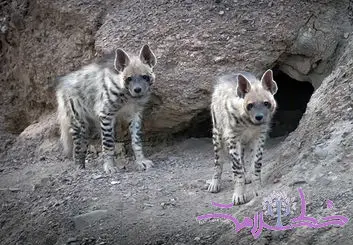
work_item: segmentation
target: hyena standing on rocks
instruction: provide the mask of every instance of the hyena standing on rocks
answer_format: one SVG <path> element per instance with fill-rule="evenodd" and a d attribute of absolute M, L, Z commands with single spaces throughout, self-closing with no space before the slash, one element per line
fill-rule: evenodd
<path fill-rule="evenodd" d="M 116 171 L 114 156 L 115 152 L 114 130 L 116 118 L 118 114 L 123 116 L 125 120 L 129 121 L 129 130 L 131 135 L 132 145 L 137 164 L 140 169 L 146 169 L 154 165 L 151 160 L 146 159 L 142 151 L 141 134 L 141 118 L 144 107 L 148 101 L 151 93 L 150 89 L 155 79 L 153 68 L 156 64 L 156 57 L 150 49 L 148 45 L 144 45 L 140 51 L 139 56 L 130 56 L 123 49 L 118 49 L 112 54 L 99 62 L 88 65 L 74 72 L 68 74 L 59 78 L 59 83 L 56 94 L 58 103 L 58 119 L 60 123 L 61 137 L 65 153 L 71 157 L 73 147 L 74 159 L 75 163 L 81 168 L 85 168 L 85 161 L 88 145 L 90 135 L 100 127 L 104 162 L 104 170 L 108 173 L 112 173 Z"/>
<path fill-rule="evenodd" d="M 277 85 L 273 78 L 273 74 L 271 70 L 267 70 L 263 75 L 260 82 L 253 74 L 246 72 L 225 75 L 221 77 L 216 85 L 212 96 L 211 111 L 213 126 L 213 141 L 215 156 L 215 173 L 207 191 L 214 192 L 219 192 L 221 178 L 223 167 L 223 163 L 219 161 L 219 153 L 222 148 L 226 150 L 229 154 L 231 159 L 234 179 L 234 192 L 232 200 L 234 204 L 242 204 L 250 201 L 253 197 L 258 195 L 258 192 L 261 187 L 261 176 L 262 158 L 265 139 L 270 128 L 270 123 L 277 106 L 274 95 L 277 91 Z M 246 173 L 244 162 L 244 154 L 246 147 L 250 147 L 251 159 L 252 174 Z M 252 184 L 248 187 L 244 184 Z"/>

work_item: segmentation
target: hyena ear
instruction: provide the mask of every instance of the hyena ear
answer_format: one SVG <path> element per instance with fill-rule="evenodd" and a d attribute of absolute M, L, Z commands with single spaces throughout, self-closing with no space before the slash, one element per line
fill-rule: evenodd
<path fill-rule="evenodd" d="M 247 78 L 240 74 L 239 73 L 238 78 L 237 90 L 237 94 L 240 98 L 244 98 L 246 93 L 248 93 L 249 92 L 251 87 L 250 83 L 247 79 Z"/>
<path fill-rule="evenodd" d="M 151 50 L 149 46 L 149 45 L 145 44 L 141 49 L 140 54 L 140 58 L 143 63 L 149 65 L 152 69 L 156 64 L 156 58 L 152 51 Z"/>
<path fill-rule="evenodd" d="M 114 64 L 115 68 L 118 72 L 122 72 L 130 63 L 130 59 L 128 55 L 127 55 L 125 51 L 119 48 L 117 48 L 115 54 L 116 52 Z"/>
<path fill-rule="evenodd" d="M 273 73 L 271 69 L 268 69 L 263 75 L 261 79 L 262 86 L 267 90 L 271 92 L 273 95 L 277 93 L 278 88 L 276 83 L 273 79 Z"/>

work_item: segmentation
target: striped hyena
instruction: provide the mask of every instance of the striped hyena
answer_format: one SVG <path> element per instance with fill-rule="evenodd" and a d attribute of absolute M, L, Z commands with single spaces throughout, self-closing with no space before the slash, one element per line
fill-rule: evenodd
<path fill-rule="evenodd" d="M 144 45 L 140 51 L 139 56 L 134 56 L 128 55 L 123 49 L 116 49 L 116 51 L 99 61 L 83 67 L 80 69 L 59 78 L 59 82 L 56 93 L 58 104 L 58 119 L 60 123 L 61 137 L 65 153 L 71 157 L 73 147 L 74 159 L 75 163 L 81 168 L 85 168 L 85 161 L 89 138 L 95 132 L 100 129 L 104 162 L 104 169 L 108 174 L 116 171 L 114 158 L 115 152 L 114 129 L 117 116 L 121 116 L 129 122 L 129 130 L 131 135 L 132 147 L 139 169 L 146 169 L 154 165 L 151 160 L 146 159 L 143 153 L 141 139 L 141 119 L 143 110 L 150 97 L 151 91 L 150 89 L 155 80 L 153 68 L 156 64 L 156 58 L 148 45 Z"/>
<path fill-rule="evenodd" d="M 207 191 L 214 192 L 220 191 L 220 184 L 223 167 L 223 163 L 219 159 L 219 151 L 224 147 L 228 153 L 231 159 L 235 186 L 234 185 L 233 204 L 242 204 L 247 202 L 257 195 L 260 187 L 261 189 L 261 176 L 262 158 L 265 139 L 270 128 L 270 122 L 273 116 L 277 106 L 274 95 L 277 91 L 277 85 L 273 78 L 273 74 L 271 70 L 267 70 L 263 75 L 260 82 L 253 74 L 246 72 L 225 75 L 220 78 L 214 89 L 211 105 L 211 113 L 213 125 L 213 141 L 215 156 L 215 173 Z M 244 163 L 244 155 L 246 149 L 251 152 L 251 166 L 253 170 L 251 175 L 246 174 Z M 251 183 L 250 190 L 246 190 L 246 184 Z"/>

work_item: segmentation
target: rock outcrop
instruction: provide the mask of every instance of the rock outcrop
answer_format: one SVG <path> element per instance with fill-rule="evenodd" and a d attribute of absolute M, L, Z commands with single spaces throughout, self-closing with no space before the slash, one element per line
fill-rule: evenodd
<path fill-rule="evenodd" d="M 332 68 L 332 58 L 336 56 L 336 51 L 347 32 L 347 21 L 342 14 L 348 8 L 348 1 L 327 1 L 323 3 L 295 1 L 286 2 L 260 1 L 217 1 L 213 2 L 169 1 L 84 1 L 71 0 L 65 1 L 14 1 L 4 4 L 3 11 L 5 17 L 2 22 L 2 81 L 1 86 L 6 129 L 17 134 L 45 113 L 52 113 L 55 109 L 56 103 L 53 91 L 56 76 L 71 71 L 88 62 L 94 57 L 118 47 L 135 52 L 144 43 L 149 43 L 158 57 L 158 64 L 156 68 L 157 78 L 152 106 L 146 117 L 145 123 L 146 137 L 173 135 L 188 128 L 191 122 L 198 124 L 197 116 L 207 113 L 212 84 L 216 76 L 222 72 L 237 69 L 253 71 L 258 74 L 276 65 L 297 80 L 311 81 L 316 89 Z"/>

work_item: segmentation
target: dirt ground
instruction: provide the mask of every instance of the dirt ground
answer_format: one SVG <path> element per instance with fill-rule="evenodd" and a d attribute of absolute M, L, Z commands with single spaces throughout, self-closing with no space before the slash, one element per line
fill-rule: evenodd
<path fill-rule="evenodd" d="M 52 155 L 24 159 L 14 156 L 2 165 L 0 183 L 2 200 L 0 220 L 1 224 L 0 244 L 190 244 L 212 244 L 221 236 L 224 230 L 232 229 L 233 225 L 224 223 L 202 224 L 197 221 L 197 216 L 208 213 L 213 210 L 210 202 L 230 203 L 232 192 L 232 181 L 229 163 L 225 168 L 223 190 L 217 194 L 208 193 L 205 189 L 206 181 L 211 178 L 213 171 L 213 160 L 212 144 L 209 138 L 192 138 L 164 148 L 160 147 L 149 157 L 156 163 L 154 168 L 144 172 L 139 172 L 129 163 L 126 169 L 110 177 L 104 174 L 100 160 L 92 154 L 88 157 L 87 170 L 77 170 L 72 161 L 61 157 L 59 151 Z M 234 240 L 238 237 L 234 232 Z"/>

